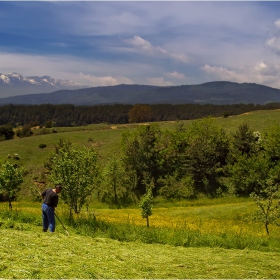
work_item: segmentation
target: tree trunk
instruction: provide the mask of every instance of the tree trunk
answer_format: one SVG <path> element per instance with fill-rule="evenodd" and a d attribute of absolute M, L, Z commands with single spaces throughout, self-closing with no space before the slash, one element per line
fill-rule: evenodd
<path fill-rule="evenodd" d="M 114 184 L 114 196 L 115 204 L 117 204 L 117 197 L 116 184 Z"/>
<path fill-rule="evenodd" d="M 266 220 L 265 225 L 265 227 L 267 235 L 269 235 L 268 222 Z"/>
<path fill-rule="evenodd" d="M 146 219 L 147 223 L 147 228 L 149 228 L 149 217 L 147 215 Z"/>
<path fill-rule="evenodd" d="M 12 210 L 12 207 L 11 200 L 9 200 L 9 210 Z"/>

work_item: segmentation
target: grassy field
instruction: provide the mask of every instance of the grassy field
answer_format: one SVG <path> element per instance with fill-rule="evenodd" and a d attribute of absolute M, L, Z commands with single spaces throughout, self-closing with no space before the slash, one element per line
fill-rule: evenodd
<path fill-rule="evenodd" d="M 153 214 L 150 218 L 150 228 L 146 228 L 146 221 L 142 219 L 138 205 L 123 209 L 111 209 L 107 206 L 98 202 L 93 202 L 88 211 L 84 209 L 81 214 L 69 220 L 67 207 L 60 201 L 57 213 L 70 233 L 69 237 L 59 222 L 55 234 L 41 232 L 41 217 L 40 202 L 32 202 L 23 192 L 18 201 L 13 203 L 13 211 L 8 211 L 8 203 L 0 203 L 0 278 L 8 279 L 15 278 L 19 279 L 104 278 L 141 279 L 145 278 L 180 279 L 187 278 L 216 279 L 220 278 L 235 279 L 280 279 L 280 227 L 270 226 L 271 236 L 266 235 L 263 224 L 254 222 L 253 217 L 257 206 L 248 198 L 238 198 L 228 197 L 209 199 L 201 197 L 197 200 L 165 201 L 159 198 L 155 200 Z M 105 160 L 113 154 L 119 153 L 121 146 L 121 138 L 124 131 L 134 131 L 138 125 L 115 125 L 101 124 L 82 127 L 56 128 L 57 133 L 40 135 L 40 130 L 34 130 L 34 136 L 30 137 L 0 142 L 0 160 L 6 160 L 10 154 L 10 160 L 17 163 L 28 171 L 28 178 L 24 184 L 25 191 L 34 185 L 34 178 L 40 173 L 45 162 L 53 151 L 60 139 L 68 140 L 75 144 L 95 147 L 101 158 Z M 217 119 L 217 124 L 225 128 L 228 134 L 236 130 L 239 125 L 245 122 L 255 131 L 263 132 L 267 126 L 280 122 L 280 110 L 273 111 L 259 111 L 238 116 Z M 161 128 L 171 130 L 175 129 L 175 122 L 160 123 Z M 13 154 L 18 154 L 20 159 L 14 161 Z M 185 126 L 191 125 L 192 121 L 184 121 Z M 47 145 L 43 150 L 38 146 L 43 143 Z"/>
<path fill-rule="evenodd" d="M 161 279 L 219 279 L 276 279 L 280 277 L 280 249 L 279 228 L 273 228 L 271 237 L 267 237 L 261 224 L 255 224 L 249 221 L 255 207 L 249 199 L 218 199 L 217 200 L 201 199 L 193 202 L 189 201 L 178 202 L 173 205 L 161 202 L 154 208 L 154 213 L 151 217 L 151 228 L 146 228 L 138 208 L 120 209 L 106 209 L 97 204 L 93 204 L 88 212 L 84 211 L 80 217 L 76 217 L 76 223 L 71 225 L 66 217 L 67 208 L 60 203 L 57 213 L 67 228 L 67 233 L 58 222 L 56 233 L 41 233 L 40 203 L 20 202 L 14 203 L 14 210 L 9 212 L 7 203 L 0 203 L 0 278 L 37 279 L 87 278 L 126 279 Z M 92 213 L 98 222 L 91 222 Z M 182 239 L 185 243 L 179 244 Z"/>
<path fill-rule="evenodd" d="M 254 251 L 255 250 L 241 250 L 217 248 L 188 248 L 154 244 L 145 244 L 138 242 L 122 242 L 106 238 L 92 238 L 75 234 L 68 236 L 61 233 L 52 234 L 37 232 L 33 230 L 23 231 L 0 228 L 1 241 L 0 246 L 0 278 L 29 279 L 56 279 L 79 278 L 84 279 L 88 278 L 111 279 L 172 279 L 191 279 L 219 278 L 226 279 L 254 279 L 258 278 L 267 279 L 276 279 L 280 277 L 279 265 L 280 261 L 279 253 Z"/>

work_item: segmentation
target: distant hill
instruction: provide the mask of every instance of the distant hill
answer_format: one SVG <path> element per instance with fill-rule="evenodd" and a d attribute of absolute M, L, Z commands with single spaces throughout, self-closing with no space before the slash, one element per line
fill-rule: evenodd
<path fill-rule="evenodd" d="M 24 95 L 4 98 L 0 98 L 0 105 L 9 104 L 63 104 L 86 105 L 109 104 L 135 104 L 139 103 L 156 104 L 183 104 L 187 103 L 194 104 L 214 104 L 218 105 L 243 103 L 244 104 L 264 104 L 274 102 L 280 102 L 280 90 L 262 85 L 251 83 L 242 83 L 242 84 L 231 82 L 222 81 L 220 82 L 210 82 L 197 85 L 188 85 L 161 87 L 144 85 L 123 85 L 99 87 L 95 87 L 72 90 L 60 90 L 49 93 L 33 94 Z"/>

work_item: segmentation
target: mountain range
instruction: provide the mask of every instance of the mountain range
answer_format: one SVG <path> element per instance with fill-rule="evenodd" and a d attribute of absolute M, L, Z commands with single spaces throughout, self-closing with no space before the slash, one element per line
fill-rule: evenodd
<path fill-rule="evenodd" d="M 0 73 L 0 97 L 8 97 L 22 95 L 37 93 L 48 93 L 64 89 L 79 89 L 84 88 L 88 86 L 73 82 L 69 80 L 56 79 L 49 76 L 23 76 L 22 74 L 13 72 L 6 74 Z"/>
<path fill-rule="evenodd" d="M 0 74 L 0 96 L 3 96 L 5 89 L 9 86 L 18 90 L 15 96 L 0 98 L 0 105 L 9 104 L 63 104 L 86 105 L 111 104 L 135 104 L 139 103 L 154 104 L 184 104 L 188 103 L 193 104 L 214 104 L 218 105 L 229 104 L 237 104 L 241 103 L 246 104 L 265 104 L 273 102 L 280 102 L 280 90 L 275 88 L 253 83 L 239 83 L 223 81 L 210 82 L 196 85 L 188 85 L 161 87 L 157 86 L 141 85 L 123 85 L 96 87 L 89 87 L 69 81 L 57 80 L 47 76 L 39 77 L 35 76 L 31 77 L 24 77 L 19 74 L 13 73 L 9 76 L 9 83 L 5 75 Z M 40 89 L 40 86 L 50 88 L 52 86 L 59 90 L 42 93 L 42 89 L 36 93 L 23 94 L 32 83 Z M 68 89 L 60 89 L 61 86 Z"/>

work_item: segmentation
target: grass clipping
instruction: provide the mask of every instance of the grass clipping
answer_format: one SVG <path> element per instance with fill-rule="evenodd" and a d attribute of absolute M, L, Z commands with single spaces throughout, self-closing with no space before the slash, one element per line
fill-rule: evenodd
<path fill-rule="evenodd" d="M 236 278 L 280 278 L 279 266 L 280 258 L 279 253 L 244 250 L 230 250 L 218 248 L 193 248 L 175 247 L 167 245 L 151 244 L 145 244 L 138 242 L 121 242 L 105 238 L 94 238 L 72 234 L 68 236 L 59 232 L 51 234 L 38 232 L 38 226 L 33 229 L 20 231 L 20 230 L 0 228 L 1 241 L 0 246 L 0 278 L 43 278 L 47 279 L 76 278 L 117 278 L 121 279 L 136 278 L 166 278 Z"/>

